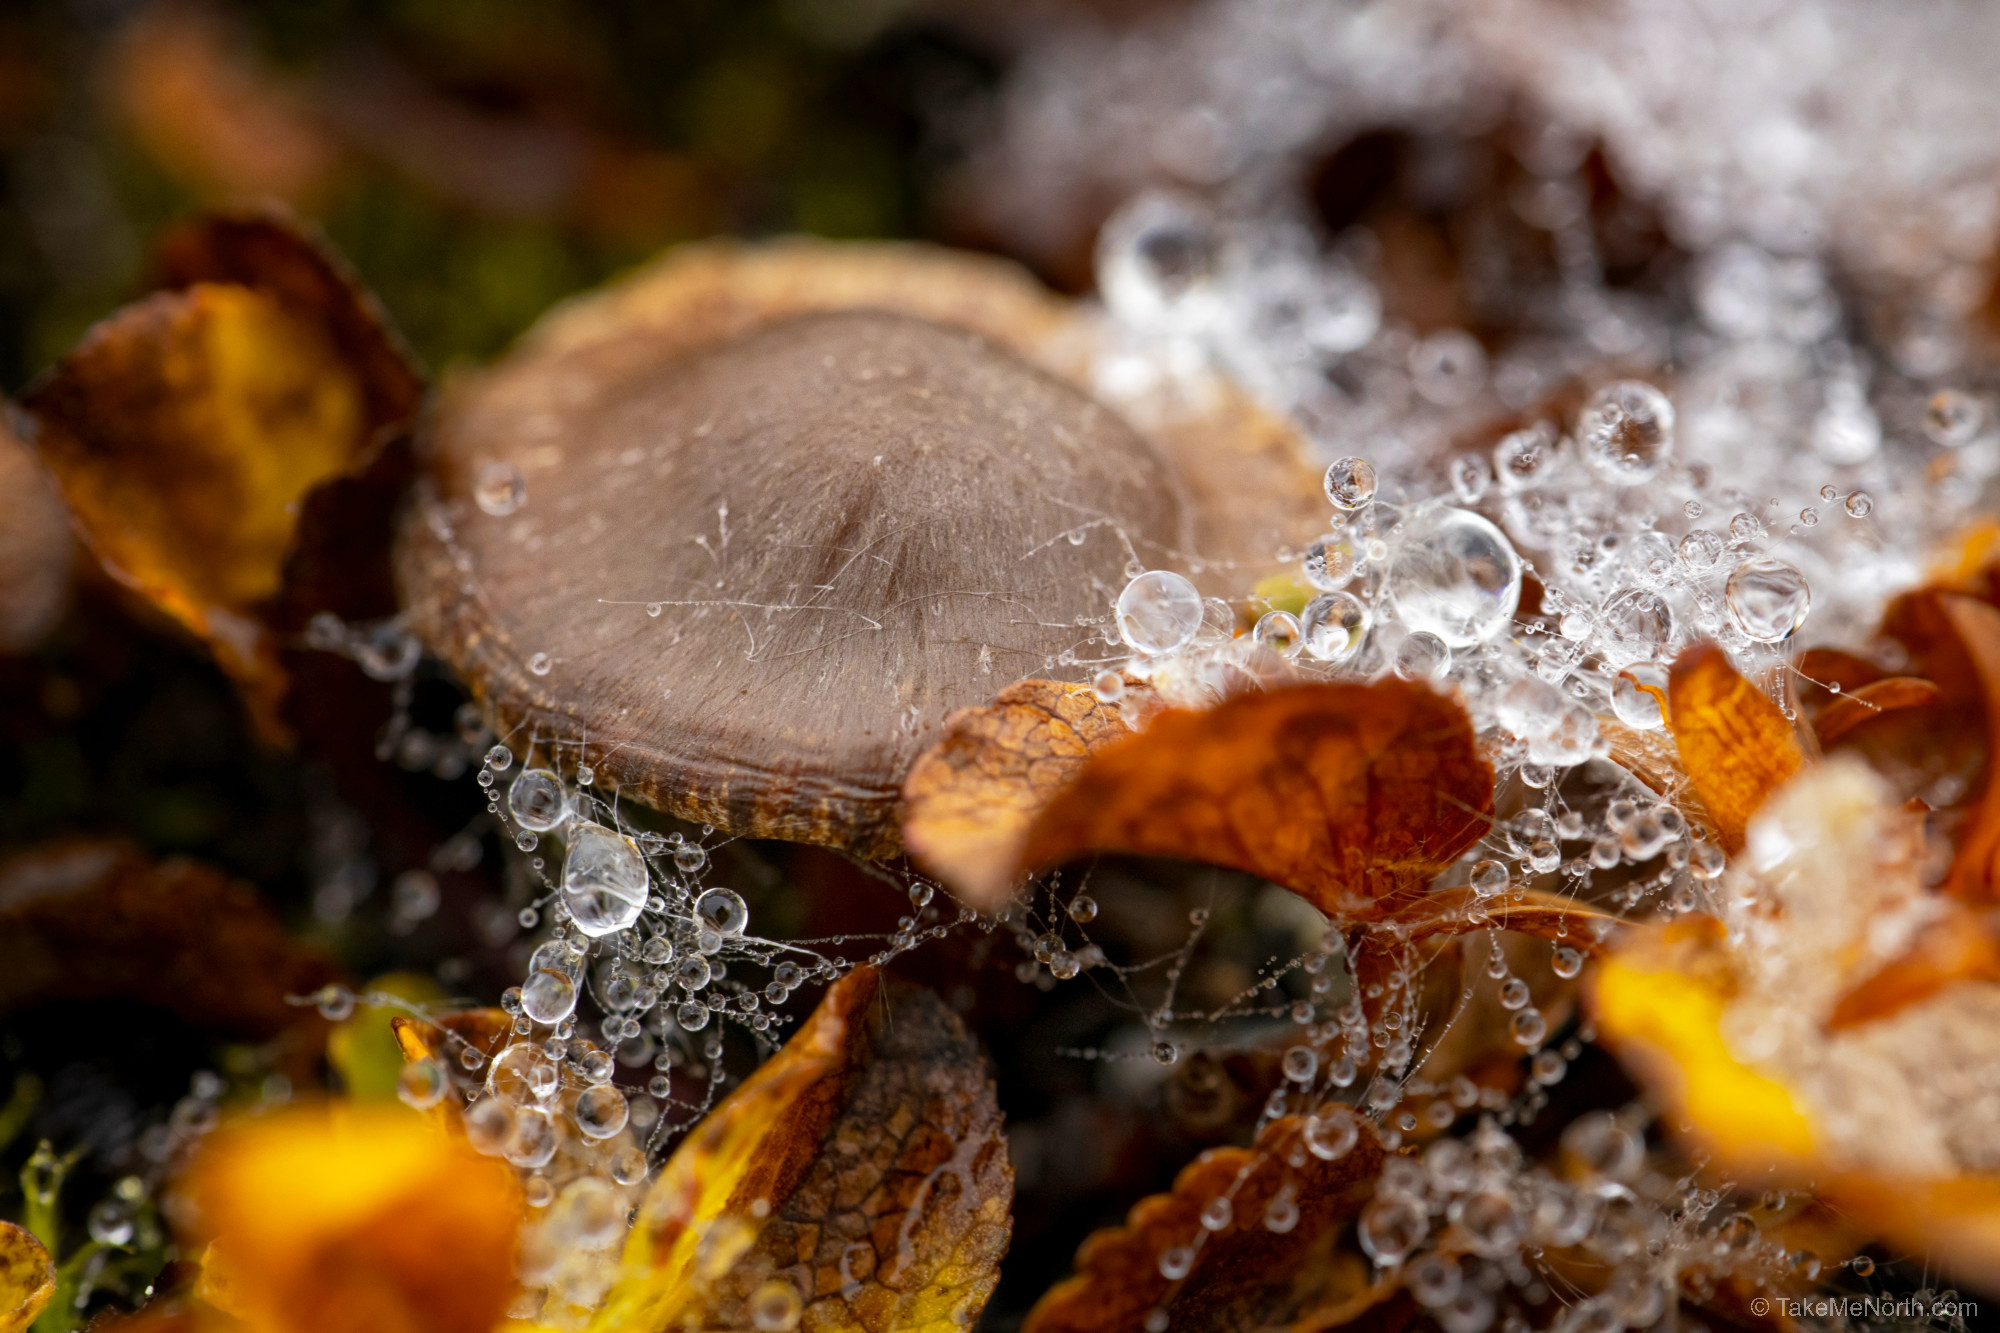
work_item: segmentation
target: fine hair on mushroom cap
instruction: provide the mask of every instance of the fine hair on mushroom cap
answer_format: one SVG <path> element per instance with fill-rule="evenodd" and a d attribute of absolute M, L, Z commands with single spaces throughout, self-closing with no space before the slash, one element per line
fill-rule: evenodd
<path fill-rule="evenodd" d="M 1172 564 L 1187 547 L 1177 476 L 1118 414 L 980 334 L 905 314 L 860 309 L 792 315 L 717 344 L 684 352 L 682 336 L 599 340 L 505 366 L 447 401 L 428 447 L 432 492 L 405 523 L 399 576 L 419 630 L 485 701 L 519 749 L 536 739 L 582 743 L 599 781 L 658 808 L 738 834 L 824 843 L 876 857 L 896 851 L 895 808 L 902 775 L 947 714 L 1025 676 L 1081 680 L 1104 653 L 1105 616 L 1132 563 Z M 526 499 L 504 516 L 483 511 L 471 498 L 482 468 L 517 468 Z"/>

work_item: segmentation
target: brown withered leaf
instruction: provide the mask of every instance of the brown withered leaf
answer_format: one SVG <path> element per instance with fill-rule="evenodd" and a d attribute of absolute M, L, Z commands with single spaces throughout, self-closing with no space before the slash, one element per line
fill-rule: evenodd
<path fill-rule="evenodd" d="M 979 1051 L 958 1020 L 932 993 L 863 967 L 837 982 L 785 1048 L 747 1079 L 680 1146 L 649 1190 L 625 1254 L 627 1276 L 612 1290 L 593 1327 L 599 1330 L 751 1329 L 751 1298 L 772 1283 L 787 1283 L 803 1305 L 802 1333 L 957 1333 L 976 1319 L 993 1287 L 1011 1229 L 1012 1174 L 994 1088 Z"/>
<path fill-rule="evenodd" d="M 1966 657 L 1983 706 L 1988 752 L 1985 778 L 1972 804 L 1944 884 L 1947 891 L 1967 901 L 1991 904 L 2000 893 L 2000 773 L 1996 773 L 1995 757 L 2000 755 L 2000 608 L 1967 596 L 1947 595 L 1937 598 L 1938 607 Z"/>
<path fill-rule="evenodd" d="M 303 507 L 320 484 L 364 469 L 410 419 L 422 394 L 421 382 L 376 306 L 312 236 L 273 216 L 211 219 L 167 240 L 162 271 L 171 285 L 109 316 L 30 388 L 25 400 L 36 427 L 35 444 L 60 485 L 80 533 L 109 573 L 204 641 L 239 684 L 265 735 L 284 734 L 276 713 L 286 682 L 262 615 L 279 592 Z"/>
<path fill-rule="evenodd" d="M 1379 915 L 1382 901 L 1420 890 L 1486 828 L 1493 782 L 1466 715 L 1456 704 L 1418 685 L 1388 680 L 1375 684 L 1307 684 L 1239 696 L 1205 712 L 1163 710 L 1142 733 L 1112 740 L 1096 751 L 1022 832 L 979 838 L 985 856 L 958 856 L 929 839 L 932 860 L 918 859 L 973 903 L 988 907 L 1004 900 L 1025 874 L 1089 851 L 1178 857 L 1246 870 L 1292 889 L 1332 915 Z M 1012 760 L 972 760 L 962 754 L 947 763 L 957 773 L 1009 773 Z M 1001 803 L 1009 829 L 1020 829 L 1019 803 Z M 975 820 L 959 819 L 956 836 L 972 834 Z M 976 815 L 969 801 L 959 803 L 961 814 Z"/>
<path fill-rule="evenodd" d="M 1937 683 L 1915 676 L 1894 676 L 1880 679 L 1843 693 L 1822 709 L 1813 719 L 1814 730 L 1822 746 L 1830 745 L 1857 726 L 1887 712 L 1935 703 L 1943 696 Z"/>
<path fill-rule="evenodd" d="M 1746 824 L 1771 793 L 1800 769 L 1805 758 L 1790 720 L 1759 690 L 1736 671 L 1719 645 L 1704 642 L 1689 649 L 1672 666 L 1669 683 L 1669 725 L 1690 779 L 1716 829 L 1722 846 L 1732 854 L 1742 847 Z"/>
<path fill-rule="evenodd" d="M 1039 813 L 1076 777 L 1091 754 L 1133 733 L 1117 707 L 1100 702 L 1089 686 L 1028 679 L 1004 689 L 992 704 L 963 708 L 946 719 L 943 738 L 914 763 L 903 785 L 902 833 L 905 849 L 919 865 L 986 903 L 994 900 L 968 887 L 982 883 L 988 867 L 1011 864 Z"/>
<path fill-rule="evenodd" d="M 241 1040 L 265 1040 L 289 1029 L 301 1035 L 295 1056 L 314 1059 L 324 1025 L 313 1010 L 287 1004 L 286 995 L 304 994 L 341 977 L 336 961 L 290 937 L 256 893 L 215 869 L 183 859 L 154 863 L 128 844 L 81 840 L 53 844 L 0 862 L 0 1014 L 55 1000 L 118 997 L 163 1007 L 193 1025 Z"/>
<path fill-rule="evenodd" d="M 1926 926 L 1905 951 L 1854 986 L 1839 1000 L 1827 1024 L 1834 1031 L 1886 1018 L 1962 980 L 2000 982 L 2000 927 L 1990 915 L 1953 902 L 1943 916 Z"/>
<path fill-rule="evenodd" d="M 1212 1148 L 1179 1173 L 1171 1192 L 1146 1198 L 1132 1209 L 1123 1226 L 1095 1232 L 1077 1251 L 1074 1275 L 1044 1293 L 1023 1324 L 1023 1333 L 1143 1333 L 1149 1313 L 1165 1310 L 1171 1327 L 1198 1333 L 1237 1333 L 1280 1328 L 1370 1327 L 1366 1316 L 1384 1303 L 1401 1300 L 1394 1282 L 1377 1285 L 1367 1260 L 1345 1244 L 1348 1226 L 1369 1199 L 1384 1156 L 1371 1124 L 1356 1115 L 1351 1122 L 1359 1135 L 1349 1149 L 1329 1161 L 1308 1150 L 1305 1119 L 1291 1116 L 1268 1125 L 1251 1148 Z M 1170 1281 L 1161 1271 L 1163 1253 L 1184 1248 L 1193 1252 L 1185 1277 Z M 1229 1200 L 1230 1218 L 1220 1229 L 1205 1229 L 1200 1213 L 1217 1197 Z M 1266 1219 L 1273 1208 L 1283 1215 L 1296 1209 L 1291 1226 L 1277 1230 Z"/>
<path fill-rule="evenodd" d="M 0 1333 L 23 1333 L 35 1320 L 55 1293 L 56 1267 L 46 1248 L 31 1232 L 11 1222 L 0 1221 Z"/>

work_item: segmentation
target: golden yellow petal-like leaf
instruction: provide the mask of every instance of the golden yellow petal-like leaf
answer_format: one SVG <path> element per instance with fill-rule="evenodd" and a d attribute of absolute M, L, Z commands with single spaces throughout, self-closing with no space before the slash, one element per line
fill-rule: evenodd
<path fill-rule="evenodd" d="M 1687 772 L 1725 848 L 1731 854 L 1741 848 L 1748 821 L 1769 795 L 1800 768 L 1805 759 L 1790 721 L 1764 694 L 1736 671 L 1721 648 L 1713 644 L 1697 644 L 1676 661 L 1670 673 L 1668 722 Z"/>
<path fill-rule="evenodd" d="M 0 1221 L 0 1333 L 21 1333 L 33 1323 L 54 1293 L 56 1281 L 55 1265 L 46 1248 L 32 1233 L 10 1222 Z"/>
<path fill-rule="evenodd" d="M 1012 1176 L 993 1086 L 977 1048 L 954 1015 L 931 993 L 861 968 L 837 983 L 794 1037 L 708 1116 L 666 1164 L 647 1196 L 626 1252 L 626 1277 L 613 1290 L 593 1326 L 604 1333 L 661 1333 L 671 1329 L 752 1329 L 769 1306 L 790 1307 L 804 1333 L 960 1333 L 976 1319 L 995 1283 L 1011 1227 Z"/>
<path fill-rule="evenodd" d="M 188 1179 L 203 1237 L 183 1237 L 183 1244 L 208 1238 L 201 1292 L 203 1300 L 265 1333 L 492 1333 L 514 1286 L 514 1246 L 523 1207 L 514 1175 L 504 1164 L 478 1155 L 400 1107 L 335 1105 L 303 1108 L 222 1128 L 205 1146 Z"/>
<path fill-rule="evenodd" d="M 1723 1012 L 1733 993 L 1733 982 L 1719 951 L 1722 926 L 1711 917 L 1688 917 L 1667 926 L 1634 930 L 1618 950 L 1599 960 L 1589 991 L 1601 1038 L 1656 1087 L 1666 1089 L 1700 1140 L 1726 1162 L 1756 1169 L 1778 1161 L 1800 1162 L 1810 1157 L 1815 1142 L 1810 1123 L 1784 1085 L 1737 1060 L 1720 1030 Z"/>

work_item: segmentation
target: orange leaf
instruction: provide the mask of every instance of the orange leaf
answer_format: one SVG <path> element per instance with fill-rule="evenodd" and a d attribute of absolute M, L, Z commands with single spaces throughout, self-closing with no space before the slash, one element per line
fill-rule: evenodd
<path fill-rule="evenodd" d="M 1959 846 L 1944 883 L 1946 891 L 1968 901 L 1992 902 L 2000 879 L 2000 780 L 1996 780 L 1995 756 L 2000 756 L 2000 609 L 1969 597 L 1945 594 L 1937 599 L 1945 620 L 1955 634 L 1969 661 L 1984 705 L 1988 752 L 1986 775 L 1960 837 Z"/>
<path fill-rule="evenodd" d="M 1029 679 L 1005 688 L 992 704 L 963 709 L 946 719 L 943 739 L 917 759 L 904 782 L 902 826 L 905 848 L 917 863 L 959 889 L 981 907 L 996 904 L 1012 884 L 995 882 L 995 869 L 1011 865 L 1037 815 L 1079 773 L 1092 753 L 1133 733 L 1115 708 L 1102 703 L 1088 686 Z"/>
<path fill-rule="evenodd" d="M 1303 1118 L 1287 1117 L 1267 1125 L 1252 1148 L 1211 1149 L 1179 1173 L 1171 1192 L 1144 1199 L 1131 1210 L 1124 1225 L 1091 1235 L 1077 1251 L 1075 1274 L 1046 1292 L 1027 1316 L 1022 1333 L 1143 1333 L 1150 1313 L 1165 1310 L 1170 1328 L 1231 1329 L 1339 1326 L 1395 1294 L 1396 1283 L 1375 1284 L 1368 1261 L 1343 1245 L 1345 1230 L 1370 1198 L 1384 1155 L 1372 1125 L 1346 1108 L 1333 1108 L 1325 1122 L 1337 1132 L 1308 1140 Z M 1216 1199 L 1228 1200 L 1229 1216 L 1220 1228 L 1206 1228 L 1201 1214 Z M 1347 1127 L 1358 1136 L 1330 1161 L 1307 1149 L 1309 1140 L 1339 1148 Z M 1161 1270 L 1186 1257 L 1185 1275 L 1171 1280 Z"/>
<path fill-rule="evenodd" d="M 360 471 L 413 414 L 422 388 L 377 310 L 311 237 L 271 218 L 215 219 L 169 241 L 165 267 L 177 289 L 157 292 L 106 318 L 27 393 L 38 449 L 59 483 L 82 536 L 109 572 L 204 641 L 241 686 L 265 734 L 281 734 L 275 711 L 285 685 L 273 642 L 259 618 L 279 592 L 303 505 L 320 484 Z"/>
<path fill-rule="evenodd" d="M 901 1333 L 957 1333 L 976 1320 L 993 1288 L 1011 1229 L 1012 1174 L 993 1086 L 977 1048 L 954 1014 L 928 990 L 891 980 L 864 966 L 837 983 L 784 1049 L 743 1082 L 680 1146 L 649 1190 L 625 1253 L 626 1277 L 611 1293 L 593 1326 L 600 1330 L 748 1327 L 752 1310 L 774 1301 L 800 1311 L 800 1327 L 817 1332 L 894 1329 Z"/>
<path fill-rule="evenodd" d="M 1842 693 L 1851 694 L 1884 678 L 1887 673 L 1872 662 L 1845 651 L 1827 648 L 1812 648 L 1801 654 L 1795 665 L 1799 675 L 1807 681 L 1809 687 L 1825 688 L 1838 686 Z"/>
<path fill-rule="evenodd" d="M 1977 914 L 1959 904 L 1952 904 L 1946 915 L 1923 930 L 1905 952 L 1843 994 L 1827 1023 L 1831 1029 L 1838 1030 L 1888 1017 L 1939 992 L 1947 986 L 1966 980 L 2000 982 L 2000 943 L 1991 917 Z"/>
<path fill-rule="evenodd" d="M 1379 900 L 1419 891 L 1485 829 L 1492 799 L 1492 777 L 1462 708 L 1419 685 L 1389 680 L 1378 684 L 1308 684 L 1237 696 L 1206 712 L 1164 711 L 1141 733 L 1112 741 L 1095 751 L 1021 834 L 1017 805 L 1006 804 L 1008 829 L 982 840 L 979 854 L 951 858 L 949 883 L 981 906 L 999 902 L 1024 874 L 1090 851 L 1172 856 L 1246 870 L 1282 884 L 1336 916 L 1375 912 Z M 956 767 L 1006 773 L 1010 763 L 997 757 Z"/>
<path fill-rule="evenodd" d="M 401 1108 L 333 1105 L 298 1109 L 226 1127 L 205 1144 L 188 1180 L 204 1233 L 213 1239 L 203 1260 L 202 1297 L 264 1333 L 492 1333 L 514 1286 L 514 1248 L 522 1207 L 514 1175 L 505 1165 L 480 1156 Z"/>
<path fill-rule="evenodd" d="M 1767 697 L 1734 669 L 1723 650 L 1712 643 L 1695 645 L 1671 669 L 1669 724 L 1690 778 L 1727 852 L 1740 851 L 1748 821 L 1775 789 L 1797 772 L 1805 760 L 1791 723 Z"/>
<path fill-rule="evenodd" d="M 1878 680 L 1841 695 L 1820 711 L 1814 719 L 1814 728 L 1822 746 L 1830 745 L 1851 729 L 1885 712 L 1934 703 L 1942 697 L 1942 690 L 1934 682 L 1914 676 L 1896 676 Z"/>
<path fill-rule="evenodd" d="M 0 1333 L 23 1333 L 35 1320 L 54 1294 L 56 1279 L 56 1267 L 46 1248 L 32 1233 L 10 1222 L 0 1221 Z"/>

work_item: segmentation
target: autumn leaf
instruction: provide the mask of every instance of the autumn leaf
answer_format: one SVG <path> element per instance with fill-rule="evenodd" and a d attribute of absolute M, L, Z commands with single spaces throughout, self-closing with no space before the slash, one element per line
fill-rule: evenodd
<path fill-rule="evenodd" d="M 976 1319 L 992 1289 L 1011 1228 L 1012 1173 L 993 1087 L 982 1057 L 956 1017 L 932 994 L 863 967 L 836 983 L 784 1049 L 750 1076 L 684 1140 L 648 1192 L 625 1254 L 626 1276 L 612 1291 L 593 1326 L 605 1333 L 650 1333 L 679 1328 L 746 1329 L 759 1325 L 771 1306 L 797 1315 L 803 1333 L 958 1333 Z"/>
<path fill-rule="evenodd" d="M 0 1333 L 23 1333 L 35 1320 L 54 1294 L 56 1286 L 56 1267 L 46 1248 L 32 1233 L 10 1222 L 0 1221 Z"/>
<path fill-rule="evenodd" d="M 1814 730 L 1822 746 L 1831 745 L 1855 727 L 1884 713 L 1934 703 L 1942 697 L 1942 689 L 1932 681 L 1910 676 L 1897 676 L 1883 678 L 1844 693 L 1820 710 L 1813 720 Z"/>
<path fill-rule="evenodd" d="M 206 1241 L 199 1290 L 204 1303 L 264 1333 L 492 1333 L 514 1288 L 515 1235 L 523 1211 L 518 1186 L 508 1167 L 475 1153 L 401 1107 L 338 1105 L 311 1106 L 223 1127 L 204 1145 L 185 1186 L 199 1210 L 200 1235 L 182 1237 L 184 1243 Z"/>
<path fill-rule="evenodd" d="M 1088 686 L 1029 679 L 1006 688 L 991 704 L 962 709 L 945 720 L 945 738 L 923 754 L 912 767 L 903 787 L 903 841 L 913 860 L 983 905 L 995 903 L 1010 885 L 992 886 L 992 868 L 1012 864 L 1037 817 L 1078 774 L 1092 754 L 1133 733 L 1115 706 L 1102 703 Z"/>
<path fill-rule="evenodd" d="M 1990 903 L 2000 896 L 2000 765 L 1995 765 L 2000 756 L 2000 609 L 1967 596 L 1942 596 L 1939 606 L 1969 661 L 1983 706 L 1987 744 L 1987 771 L 1959 839 L 1958 847 L 1945 881 L 1946 891 L 1969 902 Z"/>
<path fill-rule="evenodd" d="M 300 1035 L 289 1052 L 294 1078 L 310 1077 L 324 1026 L 316 1014 L 288 1003 L 287 997 L 312 991 L 342 975 L 335 961 L 291 937 L 254 891 L 210 867 L 180 859 L 154 863 L 123 842 L 73 840 L 18 854 L 0 864 L 0 1013 L 54 1000 L 120 997 L 165 1008 L 193 1025 L 241 1040 L 267 1040 L 289 1029 Z"/>
<path fill-rule="evenodd" d="M 1728 852 L 1740 851 L 1749 819 L 1777 787 L 1799 770 L 1805 759 L 1792 726 L 1775 704 L 1733 668 L 1723 650 L 1714 644 L 1698 644 L 1674 663 L 1670 673 L 1668 722 L 1692 784 Z"/>
<path fill-rule="evenodd" d="M 1123 1226 L 1093 1233 L 1076 1252 L 1075 1274 L 1043 1294 L 1023 1324 L 1023 1333 L 1144 1333 L 1154 1312 L 1165 1311 L 1168 1327 L 1211 1330 L 1338 1327 L 1396 1294 L 1395 1283 L 1376 1284 L 1369 1262 L 1345 1244 L 1347 1227 L 1371 1198 L 1384 1155 L 1372 1124 L 1346 1107 L 1333 1106 L 1313 1120 L 1293 1115 L 1270 1123 L 1250 1148 L 1213 1148 L 1180 1172 L 1171 1192 L 1146 1198 L 1132 1209 Z"/>
<path fill-rule="evenodd" d="M 1040 754 L 1053 735 L 1008 703 L 960 714 L 952 736 L 918 763 L 906 788 L 906 838 L 922 849 L 917 861 L 981 907 L 1000 903 L 1024 875 L 1088 851 L 1172 856 L 1247 870 L 1290 888 L 1332 915 L 1380 915 L 1384 900 L 1420 891 L 1487 827 L 1493 781 L 1467 718 L 1456 704 L 1418 685 L 1386 680 L 1375 684 L 1309 684 L 1238 696 L 1204 712 L 1164 710 L 1141 733 L 1122 737 L 1106 727 L 1071 780 L 1027 822 L 1022 817 L 1059 770 Z M 1061 765 L 1074 766 L 1074 726 L 1062 738 Z M 991 824 L 980 821 L 981 795 L 996 812 Z M 1027 756 L 1006 752 L 1025 743 Z"/>
<path fill-rule="evenodd" d="M 1827 1024 L 1836 1031 L 1891 1016 L 1938 993 L 1946 987 L 1962 981 L 2000 982 L 2000 935 L 1992 916 L 1953 902 L 1942 916 L 1925 927 L 1907 949 L 1842 995 Z"/>
<path fill-rule="evenodd" d="M 378 310 L 314 238 L 276 217 L 216 218 L 169 239 L 162 252 L 168 287 L 116 312 L 97 326 L 25 395 L 40 455 L 58 481 L 80 533 L 109 573 L 202 640 L 237 681 L 266 735 L 283 734 L 276 711 L 285 686 L 275 643 L 260 617 L 280 592 L 302 511 L 321 484 L 364 469 L 414 412 L 422 387 Z"/>

